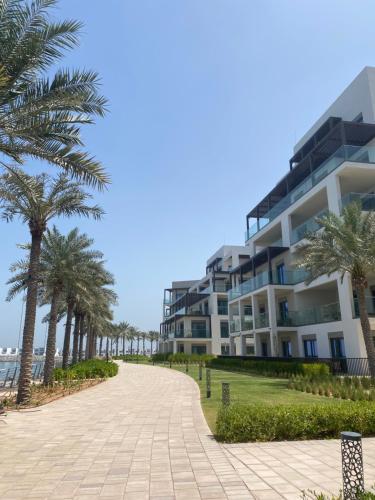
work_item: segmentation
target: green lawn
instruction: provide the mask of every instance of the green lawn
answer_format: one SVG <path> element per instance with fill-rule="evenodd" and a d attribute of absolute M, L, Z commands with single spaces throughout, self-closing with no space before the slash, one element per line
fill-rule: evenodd
<path fill-rule="evenodd" d="M 230 383 L 231 401 L 245 403 L 264 403 L 271 404 L 286 403 L 284 404 L 321 402 L 329 404 L 336 401 L 332 398 L 322 397 L 293 390 L 287 388 L 288 381 L 286 379 L 272 378 L 211 369 L 211 399 L 206 399 L 206 384 L 205 369 L 203 369 L 203 380 L 198 382 L 198 366 L 190 365 L 188 375 L 192 376 L 199 386 L 201 391 L 201 401 L 203 410 L 207 421 L 213 433 L 215 432 L 216 415 L 221 402 L 221 383 L 226 382 Z M 185 366 L 174 364 L 172 368 L 185 373 Z"/>

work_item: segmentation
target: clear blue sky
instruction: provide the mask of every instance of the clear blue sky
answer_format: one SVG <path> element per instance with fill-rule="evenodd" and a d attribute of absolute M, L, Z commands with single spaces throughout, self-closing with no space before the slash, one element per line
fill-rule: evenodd
<path fill-rule="evenodd" d="M 200 278 L 204 273 L 206 259 L 223 244 L 243 244 L 246 213 L 287 170 L 293 145 L 365 65 L 375 65 L 375 5 L 373 0 L 175 0 L 61 0 L 57 15 L 84 20 L 85 30 L 81 46 L 64 64 L 96 69 L 102 75 L 103 93 L 109 98 L 111 110 L 107 117 L 84 132 L 89 150 L 104 162 L 113 179 L 109 191 L 96 197 L 107 213 L 102 223 L 73 220 L 56 222 L 63 231 L 77 225 L 95 238 L 97 248 L 104 252 L 110 269 L 115 273 L 119 304 L 115 312 L 116 320 L 126 320 L 143 329 L 158 329 L 161 315 L 162 290 L 173 280 Z M 28 240 L 27 229 L 19 223 L 1 223 L 0 314 L 0 345 L 17 345 L 21 300 L 5 303 L 8 267 L 19 254 L 14 244 Z M 45 326 L 37 322 L 36 345 L 43 345 Z M 38 169 L 53 172 L 54 168 L 40 165 Z"/>

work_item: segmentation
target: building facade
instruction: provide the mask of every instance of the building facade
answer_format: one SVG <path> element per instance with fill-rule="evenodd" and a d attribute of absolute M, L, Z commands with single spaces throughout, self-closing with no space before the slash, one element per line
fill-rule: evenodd
<path fill-rule="evenodd" d="M 356 299 L 348 276 L 323 276 L 306 286 L 306 272 L 297 266 L 299 248 L 307 232 L 320 230 L 316 218 L 329 211 L 339 215 L 347 204 L 354 200 L 360 201 L 363 211 L 375 210 L 375 68 L 366 67 L 317 121 L 296 145 L 286 174 L 246 216 L 245 247 L 223 247 L 208 260 L 206 276 L 198 281 L 173 283 L 164 296 L 161 350 L 165 352 L 203 352 L 219 354 L 289 357 L 350 358 L 366 357 Z M 374 275 L 370 276 L 367 293 L 367 306 L 375 336 L 375 269 Z M 224 321 L 228 323 L 229 337 L 224 336 Z"/>
<path fill-rule="evenodd" d="M 297 144 L 289 164 L 289 171 L 280 181 L 247 215 L 246 245 L 250 250 L 250 259 L 232 271 L 232 289 L 228 292 L 231 354 L 244 354 L 245 338 L 254 338 L 254 351 L 257 356 L 304 357 L 341 357 L 356 358 L 367 357 L 359 320 L 356 299 L 348 276 L 324 276 L 306 285 L 307 272 L 297 267 L 298 249 L 307 231 L 320 231 L 316 219 L 328 211 L 340 215 L 344 206 L 357 199 L 365 210 L 375 210 L 375 68 L 365 68 Z M 375 272 L 368 282 L 367 305 L 370 316 L 375 314 Z M 375 332 L 375 318 L 370 322 Z"/>
<path fill-rule="evenodd" d="M 207 354 L 224 355 L 230 353 L 229 338 L 228 301 L 228 291 L 231 287 L 231 270 L 249 259 L 249 248 L 238 246 L 222 246 L 207 262 L 205 276 L 199 280 L 181 281 L 173 282 L 171 287 L 164 290 L 163 311 L 163 321 L 160 328 L 161 338 L 159 345 L 159 352 L 183 352 L 187 354 Z"/>

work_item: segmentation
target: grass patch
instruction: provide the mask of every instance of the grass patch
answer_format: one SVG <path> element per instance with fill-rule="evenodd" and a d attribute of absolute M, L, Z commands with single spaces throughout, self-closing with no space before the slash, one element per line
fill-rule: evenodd
<path fill-rule="evenodd" d="M 216 434 L 216 421 L 218 412 L 221 406 L 221 382 L 228 382 L 230 385 L 231 401 L 234 403 L 247 404 L 267 404 L 271 405 L 280 404 L 310 404 L 314 403 L 331 404 L 334 402 L 333 398 L 321 397 L 314 395 L 296 391 L 292 391 L 288 389 L 288 379 L 272 378 L 247 374 L 211 369 L 211 399 L 206 399 L 206 383 L 205 368 L 203 368 L 203 381 L 198 381 L 199 369 L 197 365 L 189 365 L 189 370 L 187 374 L 191 376 L 198 384 L 201 392 L 201 401 L 203 410 L 208 424 L 212 432 Z M 172 368 L 185 373 L 185 365 L 172 364 Z M 163 365 L 167 367 L 170 365 Z"/>

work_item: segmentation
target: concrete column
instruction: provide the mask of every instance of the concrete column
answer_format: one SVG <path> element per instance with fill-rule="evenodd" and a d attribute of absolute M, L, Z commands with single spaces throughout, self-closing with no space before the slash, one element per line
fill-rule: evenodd
<path fill-rule="evenodd" d="M 329 210 L 337 215 L 340 215 L 340 208 L 341 192 L 339 178 L 338 176 L 327 177 L 327 188 L 328 206 Z"/>
<path fill-rule="evenodd" d="M 291 228 L 290 217 L 289 215 L 286 217 L 282 217 L 281 221 L 282 239 L 282 243 L 284 247 L 290 247 L 291 245 Z"/>
<path fill-rule="evenodd" d="M 173 354 L 177 353 L 177 342 L 175 339 L 173 342 Z"/>
<path fill-rule="evenodd" d="M 275 292 L 273 287 L 269 286 L 267 290 L 268 312 L 269 317 L 270 337 L 270 351 L 271 357 L 278 356 L 278 352 L 276 339 L 277 333 L 277 326 L 276 305 Z"/>
<path fill-rule="evenodd" d="M 260 337 L 259 333 L 254 333 L 254 340 L 255 352 L 255 356 L 261 356 L 261 346 Z"/>
<path fill-rule="evenodd" d="M 233 336 L 230 336 L 229 341 L 230 339 L 229 349 L 231 357 L 232 355 L 233 357 L 236 353 L 235 346 L 235 340 Z"/>

